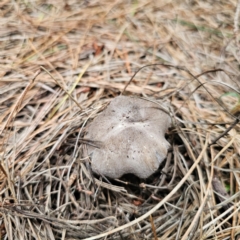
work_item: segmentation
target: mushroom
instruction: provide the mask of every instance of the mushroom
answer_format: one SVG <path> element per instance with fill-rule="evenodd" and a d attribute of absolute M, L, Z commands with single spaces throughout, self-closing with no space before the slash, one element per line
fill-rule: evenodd
<path fill-rule="evenodd" d="M 165 158 L 169 147 L 169 144 L 165 138 L 165 133 L 170 126 L 171 120 L 168 114 L 156 103 L 139 98 L 123 96 L 118 96 L 95 118 L 89 126 L 85 138 L 92 141 L 101 142 L 98 148 L 88 145 L 87 148 L 87 152 L 91 159 L 92 170 L 96 173 L 112 178 L 120 178 L 122 175 L 130 173 L 134 174 L 140 178 L 147 178 L 154 173 Z"/>

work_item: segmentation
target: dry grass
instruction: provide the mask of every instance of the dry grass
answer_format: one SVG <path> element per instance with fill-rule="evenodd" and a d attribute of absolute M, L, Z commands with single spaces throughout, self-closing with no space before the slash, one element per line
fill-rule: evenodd
<path fill-rule="evenodd" d="M 236 1 L 142 1 L 100 1 L 54 0 L 18 1 L 2 0 L 0 4 L 1 25 L 0 30 L 0 159 L 0 185 L 1 239 L 155 239 L 240 239 L 240 195 L 240 141 L 238 117 L 240 110 L 239 98 L 240 94 L 239 71 L 240 52 L 239 43 L 239 8 Z M 112 98 L 119 95 L 136 70 L 145 64 L 166 64 L 142 69 L 129 85 L 125 93 L 169 102 L 173 126 L 167 137 L 172 146 L 165 162 L 155 175 L 145 181 L 132 176 L 126 176 L 118 180 L 106 179 L 91 174 L 89 160 L 82 157 L 86 142 L 82 139 L 87 125 Z M 236 124 L 214 144 L 210 144 L 232 124 Z"/>

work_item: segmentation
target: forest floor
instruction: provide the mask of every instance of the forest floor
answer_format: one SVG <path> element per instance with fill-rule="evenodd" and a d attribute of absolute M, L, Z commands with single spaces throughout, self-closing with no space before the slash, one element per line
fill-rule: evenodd
<path fill-rule="evenodd" d="M 62 240 L 85 239 L 197 239 L 240 239 L 240 128 L 239 124 L 240 102 L 240 37 L 239 28 L 240 1 L 218 1 L 161 1 L 134 0 L 130 1 L 90 0 L 52 0 L 18 1 L 2 0 L 0 4 L 0 193 L 0 239 L 16 240 L 39 239 Z M 171 146 L 166 159 L 155 174 L 147 179 L 140 179 L 133 175 L 126 175 L 119 179 L 108 179 L 91 172 L 91 159 L 82 156 L 85 148 L 84 135 L 88 125 L 112 99 L 122 93 L 131 96 L 141 97 L 168 104 L 172 123 L 166 137 Z"/>

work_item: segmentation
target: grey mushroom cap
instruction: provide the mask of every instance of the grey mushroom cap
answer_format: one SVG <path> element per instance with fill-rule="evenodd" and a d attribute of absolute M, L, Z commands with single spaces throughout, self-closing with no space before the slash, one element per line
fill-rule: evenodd
<path fill-rule="evenodd" d="M 170 126 L 171 122 L 170 116 L 157 104 L 150 101 L 138 98 L 122 96 L 118 96 L 112 100 L 105 110 L 96 117 L 89 126 L 85 138 L 102 143 L 99 148 L 88 145 L 87 148 L 88 155 L 91 156 L 91 162 L 92 170 L 97 173 L 112 178 L 120 178 L 123 174 L 131 173 L 141 178 L 147 178 L 151 175 L 158 169 L 160 164 L 166 157 L 169 146 L 169 144 L 165 138 L 165 133 Z"/>

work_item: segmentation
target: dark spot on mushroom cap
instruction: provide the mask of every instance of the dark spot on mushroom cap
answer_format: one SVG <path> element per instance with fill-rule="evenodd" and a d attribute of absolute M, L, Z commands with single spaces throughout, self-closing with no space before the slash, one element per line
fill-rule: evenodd
<path fill-rule="evenodd" d="M 92 167 L 93 171 L 111 178 L 118 178 L 125 174 L 132 173 L 141 178 L 147 178 L 157 170 L 160 164 L 166 156 L 169 145 L 164 136 L 165 133 L 169 127 L 171 121 L 169 115 L 160 109 L 157 104 L 149 101 L 137 98 L 123 96 L 119 96 L 112 100 L 112 101 L 104 111 L 98 115 L 88 127 L 88 132 L 85 138 L 102 142 L 101 148 L 95 148 L 91 146 L 87 146 L 89 156 L 92 152 Z"/>

